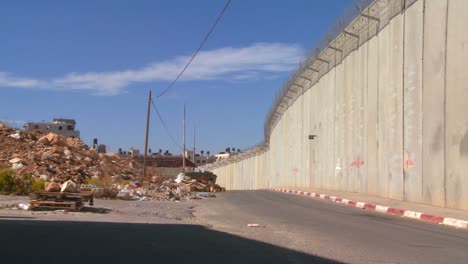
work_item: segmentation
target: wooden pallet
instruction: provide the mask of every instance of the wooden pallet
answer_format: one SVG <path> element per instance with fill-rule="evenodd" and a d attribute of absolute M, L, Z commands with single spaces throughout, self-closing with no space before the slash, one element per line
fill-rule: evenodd
<path fill-rule="evenodd" d="M 80 201 L 59 201 L 39 200 L 33 200 L 30 202 L 30 206 L 31 210 L 48 209 L 54 209 L 61 210 L 59 209 L 74 211 L 78 211 L 82 209 L 84 204 Z"/>

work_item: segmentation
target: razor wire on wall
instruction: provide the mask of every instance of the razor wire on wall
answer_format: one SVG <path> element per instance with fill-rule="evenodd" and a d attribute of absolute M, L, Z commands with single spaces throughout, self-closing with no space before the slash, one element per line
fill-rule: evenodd
<path fill-rule="evenodd" d="M 295 101 L 322 78 L 326 74 L 337 65 L 339 65 L 349 54 L 357 49 L 364 43 L 379 33 L 390 21 L 393 17 L 402 12 L 418 0 L 362 0 L 357 4 L 352 6 L 344 12 L 343 17 L 331 26 L 326 36 L 311 49 L 309 51 L 306 58 L 292 74 L 277 93 L 268 113 L 264 125 L 264 141 L 239 153 L 235 154 L 229 158 L 210 164 L 204 166 L 204 170 L 211 170 L 245 159 L 264 153 L 268 150 L 271 133 L 286 111 Z"/>

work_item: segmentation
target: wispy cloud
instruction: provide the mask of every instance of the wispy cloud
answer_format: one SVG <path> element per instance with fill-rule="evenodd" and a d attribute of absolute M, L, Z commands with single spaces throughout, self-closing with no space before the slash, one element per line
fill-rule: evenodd
<path fill-rule="evenodd" d="M 304 52 L 303 48 L 294 44 L 270 43 L 257 43 L 250 46 L 237 48 L 229 47 L 200 52 L 183 76 L 180 81 L 209 80 L 216 80 L 223 79 L 234 80 L 269 79 L 281 72 L 287 72 L 294 69 L 303 56 Z M 146 83 L 156 81 L 172 81 L 177 75 L 188 60 L 190 56 L 180 56 L 167 61 L 155 62 L 138 69 L 128 69 L 120 71 L 87 72 L 83 73 L 72 72 L 60 77 L 48 80 L 20 77 L 4 72 L 0 72 L 0 87 L 23 88 L 35 88 L 61 90 L 84 90 L 97 95 L 115 95 L 126 92 L 127 88 L 136 83 Z"/>
<path fill-rule="evenodd" d="M 27 121 L 21 120 L 14 120 L 6 118 L 0 118 L 0 123 L 3 123 L 10 127 L 19 128 L 21 128 L 26 122 Z"/>

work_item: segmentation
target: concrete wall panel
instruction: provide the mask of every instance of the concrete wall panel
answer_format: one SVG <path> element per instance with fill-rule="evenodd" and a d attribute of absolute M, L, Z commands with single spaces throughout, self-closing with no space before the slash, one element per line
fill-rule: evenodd
<path fill-rule="evenodd" d="M 359 81 L 357 101 L 358 113 L 357 115 L 358 119 L 358 136 L 357 141 L 359 145 L 359 150 L 356 161 L 353 166 L 356 168 L 359 182 L 359 189 L 358 191 L 363 193 L 367 192 L 367 131 L 367 117 L 366 113 L 368 112 L 367 105 L 367 98 L 368 80 L 367 76 L 368 52 L 368 43 L 366 42 L 358 49 L 358 58 L 359 72 L 358 77 Z"/>
<path fill-rule="evenodd" d="M 335 92 L 335 126 L 334 139 L 335 143 L 334 152 L 335 153 L 334 160 L 335 164 L 334 165 L 336 181 L 337 186 L 345 186 L 346 182 L 343 169 L 344 165 L 344 160 L 345 154 L 344 150 L 345 138 L 345 121 L 344 96 L 343 96 L 345 88 L 344 79 L 344 62 L 336 66 L 336 71 L 335 75 L 336 79 Z"/>
<path fill-rule="evenodd" d="M 379 153 L 378 148 L 378 135 L 377 131 L 378 119 L 378 111 L 379 71 L 379 37 L 374 37 L 368 41 L 368 54 L 367 76 L 368 80 L 367 99 L 368 99 L 367 104 L 368 109 L 367 114 L 367 159 L 365 165 L 368 169 L 367 174 L 367 190 L 370 194 L 381 195 L 379 191 L 378 156 Z"/>
<path fill-rule="evenodd" d="M 310 168 L 311 152 L 312 140 L 309 140 L 307 136 L 312 135 L 311 130 L 310 118 L 311 110 L 311 90 L 309 89 L 304 93 L 303 110 L 303 130 L 302 139 L 304 140 L 303 149 L 303 156 L 302 161 L 303 159 L 304 181 L 303 186 L 310 186 L 311 182 L 310 181 L 311 166 Z"/>
<path fill-rule="evenodd" d="M 403 12 L 391 17 L 388 13 L 381 16 L 380 26 L 367 20 L 368 28 L 376 28 L 375 36 L 356 47 L 354 37 L 348 34 L 344 57 L 336 50 L 341 62 L 327 71 L 327 65 L 322 63 L 321 71 L 326 73 L 304 92 L 300 89 L 298 97 L 294 95 L 271 132 L 268 151 L 221 167 L 214 170 L 219 175 L 219 182 L 228 189 L 251 189 L 284 186 L 312 187 L 374 194 L 379 196 L 468 210 L 468 116 L 466 112 L 468 92 L 468 28 L 468 0 L 416 0 Z M 315 139 L 309 140 L 308 135 L 317 135 Z M 399 6 L 398 2 L 391 2 L 391 6 Z M 319 78 L 314 72 L 312 79 Z"/>
<path fill-rule="evenodd" d="M 448 22 L 446 56 L 446 126 L 445 140 L 446 160 L 446 192 L 447 206 L 450 207 L 468 210 L 468 106 L 468 19 L 468 1 L 462 0 L 450 0 L 448 7 Z"/>
<path fill-rule="evenodd" d="M 389 34 L 390 30 L 387 25 L 378 35 L 378 49 L 379 47 L 378 56 L 378 78 L 378 131 L 378 171 L 377 175 L 378 179 L 377 184 L 378 189 L 377 194 L 381 196 L 388 197 L 389 191 L 389 181 L 388 160 L 389 157 L 388 150 L 389 125 L 387 119 L 388 113 L 387 115 L 389 105 L 386 101 L 389 96 L 388 96 L 390 73 L 390 58 L 391 54 L 390 50 L 391 46 L 389 43 Z"/>
<path fill-rule="evenodd" d="M 422 202 L 422 102 L 422 76 L 423 22 L 423 7 L 424 1 L 418 1 L 409 7 L 404 15 L 404 94 L 403 98 L 404 110 L 404 158 L 403 162 L 404 174 L 404 199 L 409 201 Z"/>

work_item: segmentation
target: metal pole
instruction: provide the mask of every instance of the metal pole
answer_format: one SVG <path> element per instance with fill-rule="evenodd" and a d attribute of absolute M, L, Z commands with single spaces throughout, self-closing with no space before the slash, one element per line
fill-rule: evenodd
<path fill-rule="evenodd" d="M 150 115 L 151 97 L 151 89 L 149 92 L 148 100 L 147 117 L 146 128 L 145 145 L 145 149 L 143 167 L 143 176 L 145 179 L 147 175 L 146 172 L 146 165 L 147 157 L 148 141 L 149 129 L 150 119 Z"/>
<path fill-rule="evenodd" d="M 183 166 L 183 171 L 181 172 L 185 173 L 186 171 L 185 157 L 186 149 L 185 131 L 186 113 L 186 106 L 184 101 L 183 118 L 183 152 L 182 156 Z"/>

